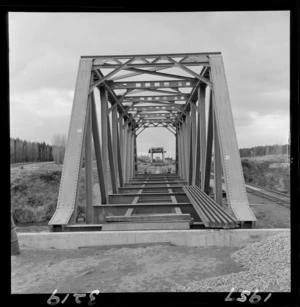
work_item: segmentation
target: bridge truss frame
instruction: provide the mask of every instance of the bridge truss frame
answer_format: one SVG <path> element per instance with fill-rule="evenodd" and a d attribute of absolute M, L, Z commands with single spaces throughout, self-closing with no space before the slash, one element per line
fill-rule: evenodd
<path fill-rule="evenodd" d="M 222 175 L 225 182 L 227 200 L 230 213 L 243 225 L 254 225 L 256 219 L 249 206 L 244 181 L 223 61 L 221 52 L 200 53 L 88 56 L 82 56 L 80 59 L 66 149 L 58 200 L 57 208 L 49 224 L 58 231 L 63 230 L 66 225 L 75 224 L 80 185 L 80 176 L 84 158 L 85 169 L 86 209 L 86 224 L 92 224 L 98 221 L 95 206 L 109 205 L 109 187 L 114 195 L 137 175 L 137 138 L 146 128 L 165 127 L 176 137 L 176 172 L 187 184 L 198 186 L 204 193 L 209 194 L 211 178 L 212 153 L 214 147 L 214 201 L 221 205 L 222 201 Z M 94 146 L 101 199 L 101 204 L 93 204 L 93 167 L 92 146 Z M 97 109 L 95 94 L 100 100 L 100 113 Z M 208 111 L 205 104 L 208 100 Z M 146 91 L 146 95 L 139 94 Z"/>

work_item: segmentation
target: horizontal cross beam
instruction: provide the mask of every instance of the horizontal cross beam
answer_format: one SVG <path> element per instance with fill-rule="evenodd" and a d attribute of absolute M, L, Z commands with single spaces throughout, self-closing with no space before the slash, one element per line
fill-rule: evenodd
<path fill-rule="evenodd" d="M 167 120 L 168 119 L 162 119 L 164 120 L 157 118 L 158 119 L 152 118 L 154 119 L 142 119 L 137 121 L 137 124 L 150 123 L 160 123 L 164 124 L 168 123 L 172 123 L 175 122 L 171 119 Z"/>
<path fill-rule="evenodd" d="M 190 95 L 183 94 L 182 95 L 178 95 L 154 96 L 128 96 L 122 101 L 125 102 L 146 102 L 144 103 L 151 101 L 186 101 L 189 96 Z"/>
<path fill-rule="evenodd" d="M 167 80 L 165 81 L 154 81 L 128 82 L 111 82 L 111 84 L 108 80 L 107 83 L 110 87 L 112 89 L 136 89 L 161 88 L 183 87 L 194 87 L 197 83 L 197 81 L 181 81 Z"/>
<path fill-rule="evenodd" d="M 136 111 L 137 112 L 154 111 L 162 111 L 160 110 L 167 111 L 177 111 L 184 107 L 179 106 L 181 105 L 176 105 L 174 104 L 170 106 L 133 106 L 129 108 L 130 112 Z"/>
<path fill-rule="evenodd" d="M 138 68 L 157 67 L 166 67 L 170 68 L 175 66 L 175 64 L 173 63 L 168 63 L 162 62 L 164 63 L 146 63 L 130 64 L 129 63 L 128 68 Z M 93 65 L 93 68 L 98 69 L 106 69 L 117 68 L 121 65 L 116 63 L 109 64 L 105 63 L 103 64 L 97 64 Z M 194 62 L 180 62 L 187 66 L 200 66 L 198 65 L 205 66 L 209 66 L 209 61 L 207 60 L 208 61 Z"/>
<path fill-rule="evenodd" d="M 146 114 L 137 114 L 133 116 L 133 118 L 137 118 L 141 119 L 148 118 L 158 117 L 165 118 L 171 118 L 176 117 L 177 113 L 150 113 Z"/>
<path fill-rule="evenodd" d="M 157 72 L 148 70 L 144 70 L 135 68 L 124 68 L 124 70 L 127 70 L 135 72 L 139 72 L 145 74 L 157 75 L 158 76 L 166 77 L 178 79 L 188 80 L 193 81 L 194 79 L 195 78 L 185 76 L 172 74 L 166 73 Z"/>
<path fill-rule="evenodd" d="M 198 57 L 202 56 L 217 55 L 222 53 L 220 52 L 199 52 L 195 53 L 181 53 L 153 54 L 148 54 L 128 55 L 93 55 L 81 56 L 81 58 L 93 58 L 94 60 L 103 59 L 119 59 L 117 60 L 124 59 L 129 59 L 133 57 L 138 58 L 145 58 L 154 59 L 158 57 L 167 57 L 165 56 L 174 57 L 193 57 L 197 56 Z"/>

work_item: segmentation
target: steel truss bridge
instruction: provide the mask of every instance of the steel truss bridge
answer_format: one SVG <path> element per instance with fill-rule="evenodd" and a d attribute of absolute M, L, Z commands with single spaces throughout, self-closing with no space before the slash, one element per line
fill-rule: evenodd
<path fill-rule="evenodd" d="M 80 59 L 62 174 L 56 211 L 49 223 L 52 231 L 99 230 L 175 229 L 206 228 L 249 228 L 254 227 L 256 219 L 249 206 L 243 175 L 221 52 L 208 53 L 126 55 L 108 56 L 82 56 Z M 176 140 L 176 174 L 137 174 L 137 139 L 146 128 L 164 127 L 174 135 Z M 86 211 L 85 224 L 76 224 L 80 181 L 83 172 L 85 172 Z M 93 180 L 93 166 L 92 147 L 94 147 L 99 184 Z M 211 171 L 214 171 L 213 188 L 213 198 L 210 194 L 211 184 Z M 226 191 L 226 200 L 222 192 L 222 175 Z M 96 192 L 100 198 L 94 198 Z"/>

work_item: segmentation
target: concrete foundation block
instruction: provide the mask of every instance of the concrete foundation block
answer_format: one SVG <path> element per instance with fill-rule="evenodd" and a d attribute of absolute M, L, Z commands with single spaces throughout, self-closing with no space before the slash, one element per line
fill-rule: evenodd
<path fill-rule="evenodd" d="M 56 249 L 75 249 L 80 247 L 105 246 L 112 246 L 132 244 L 168 243 L 180 246 L 203 247 L 217 246 L 222 247 L 222 246 L 241 247 L 251 243 L 260 241 L 263 239 L 276 234 L 290 232 L 290 229 L 241 229 L 237 230 L 160 230 L 128 231 L 110 231 L 78 232 L 24 233 L 18 233 L 20 249 L 28 248 L 43 249 L 55 248 Z"/>

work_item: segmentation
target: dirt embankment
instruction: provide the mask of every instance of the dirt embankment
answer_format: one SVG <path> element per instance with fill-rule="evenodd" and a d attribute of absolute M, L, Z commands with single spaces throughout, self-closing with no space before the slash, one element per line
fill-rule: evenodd
<path fill-rule="evenodd" d="M 56 208 L 62 171 L 62 165 L 58 166 L 51 162 L 50 163 L 30 164 L 11 168 L 11 208 L 15 222 L 17 223 L 39 223 L 49 221 L 54 213 Z M 84 216 L 85 210 L 85 192 L 84 188 L 85 180 L 85 173 L 83 168 L 80 180 L 81 187 L 80 185 L 78 212 L 78 217 Z M 98 178 L 95 170 L 94 182 L 98 182 Z"/>
<path fill-rule="evenodd" d="M 242 165 L 244 174 L 245 182 L 267 188 L 284 192 L 290 193 L 290 169 L 289 164 L 286 163 L 286 156 L 279 155 L 275 156 L 269 156 L 242 158 Z"/>

